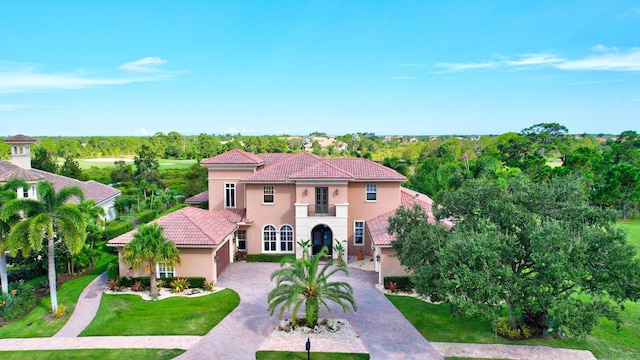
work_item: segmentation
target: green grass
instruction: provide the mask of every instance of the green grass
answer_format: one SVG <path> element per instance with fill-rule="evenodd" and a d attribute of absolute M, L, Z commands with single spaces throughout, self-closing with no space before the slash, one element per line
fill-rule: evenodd
<path fill-rule="evenodd" d="M 173 297 L 158 301 L 144 301 L 137 295 L 113 294 L 103 294 L 100 306 L 97 315 L 79 336 L 116 336 L 139 335 L 204 335 L 214 327 L 238 305 L 240 300 L 238 294 L 232 290 L 226 289 L 215 293 L 199 297 Z"/>
<path fill-rule="evenodd" d="M 528 345 L 543 345 L 555 347 L 590 350 L 599 359 L 640 359 L 640 303 L 625 302 L 626 310 L 620 314 L 623 324 L 620 332 L 616 331 L 614 323 L 607 320 L 601 320 L 590 336 L 585 339 L 569 339 L 559 340 L 533 339 L 521 341 L 512 341 L 496 336 L 491 330 L 491 324 L 478 318 L 451 318 L 448 304 L 437 305 L 429 304 L 411 297 L 395 296 L 386 296 L 428 341 L 441 342 L 482 343 L 494 343 Z"/>
<path fill-rule="evenodd" d="M 59 360 L 75 359 L 82 360 L 91 358 L 104 360 L 139 359 L 147 359 L 151 360 L 160 359 L 173 359 L 186 351 L 178 349 L 164 350 L 166 349 L 83 349 L 81 350 L 58 350 L 36 351 L 0 351 L 0 357 L 4 360 L 36 360 L 40 359 L 45 360 L 52 360 L 61 359 Z"/>
<path fill-rule="evenodd" d="M 60 319 L 53 321 L 46 320 L 46 315 L 51 312 L 50 300 L 49 296 L 42 298 L 39 304 L 23 317 L 0 328 L 0 338 L 18 338 L 49 337 L 54 335 L 66 322 L 74 310 L 79 297 L 85 287 L 99 275 L 106 270 L 106 264 L 117 257 L 114 254 L 102 253 L 97 262 L 96 269 L 90 274 L 64 283 L 57 292 L 58 298 L 58 303 L 67 307 L 67 315 Z"/>
<path fill-rule="evenodd" d="M 280 360 L 284 359 L 291 360 L 307 360 L 307 352 L 294 352 L 272 351 L 258 351 L 256 354 L 256 360 Z M 369 354 L 340 353 L 321 353 L 311 352 L 311 358 L 315 360 L 366 360 L 370 359 Z"/>
<path fill-rule="evenodd" d="M 198 160 L 184 160 L 162 159 L 158 159 L 159 165 L 160 165 L 159 170 L 170 169 L 184 169 L 188 168 Z M 114 167 L 114 161 L 88 161 L 85 159 L 77 159 L 79 165 L 82 170 L 88 169 L 92 167 L 101 168 L 107 168 Z M 133 165 L 133 162 L 126 162 L 129 164 Z M 64 161 L 63 159 L 61 165 Z"/>
<path fill-rule="evenodd" d="M 627 238 L 628 242 L 636 248 L 638 253 L 637 257 L 640 257 L 640 220 L 628 220 L 624 221 L 620 220 L 617 225 L 619 225 L 628 232 Z"/>

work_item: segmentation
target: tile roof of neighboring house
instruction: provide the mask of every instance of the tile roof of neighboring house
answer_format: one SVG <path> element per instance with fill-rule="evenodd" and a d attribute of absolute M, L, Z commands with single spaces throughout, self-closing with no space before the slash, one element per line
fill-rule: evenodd
<path fill-rule="evenodd" d="M 263 160 L 257 156 L 251 153 L 241 150 L 237 149 L 233 149 L 224 153 L 208 159 L 202 160 L 200 164 L 253 164 L 258 165 L 263 163 Z"/>
<path fill-rule="evenodd" d="M 121 191 L 117 189 L 92 180 L 87 181 L 83 181 L 47 172 L 37 169 L 30 169 L 29 171 L 42 177 L 47 181 L 53 184 L 56 191 L 57 191 L 66 186 L 77 186 L 81 188 L 84 193 L 86 199 L 93 199 L 99 206 L 99 204 L 121 194 Z M 79 200 L 74 198 L 70 201 L 77 203 Z"/>
<path fill-rule="evenodd" d="M 5 182 L 15 178 L 19 178 L 23 180 L 28 182 L 35 181 L 44 180 L 43 176 L 33 172 L 29 169 L 25 169 L 9 162 L 0 160 L 0 182 Z"/>
<path fill-rule="evenodd" d="M 389 219 L 394 216 L 396 211 L 394 210 L 366 221 L 365 225 L 375 246 L 389 246 L 394 239 L 395 241 L 395 236 L 388 234 L 387 231 L 389 224 Z M 418 205 L 424 209 L 427 215 L 429 224 L 435 224 L 436 220 L 432 210 L 433 200 L 426 195 L 401 187 L 401 206 L 408 208 L 412 208 L 416 205 Z M 440 223 L 450 229 L 453 224 L 450 220 L 443 220 Z"/>
<path fill-rule="evenodd" d="M 236 230 L 237 226 L 235 223 L 228 221 L 221 212 L 214 212 L 202 209 L 191 207 L 186 207 L 156 219 L 152 222 L 162 226 L 164 230 L 164 237 L 169 240 L 175 243 L 177 247 L 184 246 L 191 246 L 214 247 L 220 244 L 225 238 Z M 132 241 L 133 235 L 137 230 L 132 230 L 109 241 L 108 244 L 116 246 L 122 246 Z"/>
<path fill-rule="evenodd" d="M 12 136 L 4 139 L 5 142 L 10 143 L 34 143 L 38 140 L 37 139 L 21 134 L 17 134 L 19 135 Z"/>
<path fill-rule="evenodd" d="M 189 204 L 200 204 L 209 200 L 209 191 L 207 190 L 205 191 L 200 193 L 186 199 L 185 199 L 184 203 Z"/>

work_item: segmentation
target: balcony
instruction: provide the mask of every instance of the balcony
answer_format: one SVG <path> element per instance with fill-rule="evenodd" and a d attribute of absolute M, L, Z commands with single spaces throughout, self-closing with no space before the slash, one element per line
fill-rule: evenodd
<path fill-rule="evenodd" d="M 348 213 L 348 204 L 309 204 L 295 203 L 296 211 L 296 217 L 347 217 Z"/>
<path fill-rule="evenodd" d="M 308 216 L 336 216 L 336 208 L 335 204 L 317 204 L 313 205 L 308 205 L 308 210 L 307 212 Z"/>

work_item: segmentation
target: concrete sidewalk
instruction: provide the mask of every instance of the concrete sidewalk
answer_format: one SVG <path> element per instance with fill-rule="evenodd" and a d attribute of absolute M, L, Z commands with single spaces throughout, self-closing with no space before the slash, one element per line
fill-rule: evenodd
<path fill-rule="evenodd" d="M 106 272 L 104 272 L 90 283 L 83 291 L 79 298 L 74 311 L 67 322 L 53 337 L 77 337 L 90 323 L 96 315 L 100 304 L 102 295 L 107 283 L 107 277 Z"/>
<path fill-rule="evenodd" d="M 4 351 L 17 350 L 52 350 L 75 349 L 102 349 L 135 348 L 162 349 L 189 349 L 202 338 L 199 336 L 100 336 L 96 337 L 61 337 L 39 338 L 22 338 L 0 339 L 0 350 Z"/>

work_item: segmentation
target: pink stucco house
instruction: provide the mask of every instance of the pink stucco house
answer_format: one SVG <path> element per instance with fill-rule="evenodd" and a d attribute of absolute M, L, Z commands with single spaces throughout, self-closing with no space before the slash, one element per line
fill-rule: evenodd
<path fill-rule="evenodd" d="M 166 237 L 176 243 L 182 254 L 182 264 L 169 271 L 161 265 L 165 274 L 176 276 L 202 276 L 214 281 L 227 264 L 233 261 L 235 252 L 245 252 L 249 254 L 290 254 L 300 257 L 303 251 L 296 243 L 300 240 L 311 240 L 314 255 L 325 245 L 330 249 L 332 257 L 338 256 L 331 250 L 338 240 L 345 244 L 347 261 L 356 257 L 359 252 L 372 257 L 381 283 L 384 276 L 407 274 L 393 254 L 391 244 L 393 237 L 387 233 L 388 220 L 400 206 L 411 207 L 417 204 L 423 207 L 434 222 L 431 212 L 432 200 L 426 196 L 401 187 L 405 177 L 391 169 L 362 158 L 324 158 L 307 153 L 287 154 L 254 154 L 239 150 L 232 150 L 215 157 L 203 160 L 200 164 L 208 169 L 208 190 L 185 201 L 195 205 L 208 201 L 209 210 L 186 208 L 157 220 L 165 229 Z M 133 237 L 131 232 L 109 241 L 110 246 L 122 247 Z M 120 271 L 122 276 L 131 275 L 134 271 L 121 262 Z M 209 240 L 195 241 L 196 235 L 208 236 Z M 225 230 L 217 231 L 206 231 L 210 227 Z"/>

